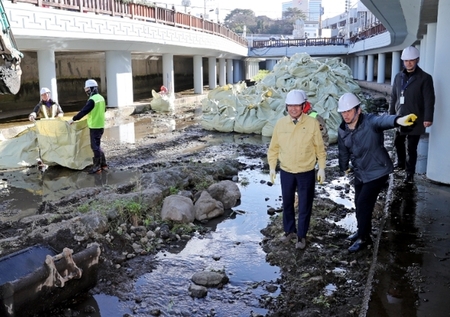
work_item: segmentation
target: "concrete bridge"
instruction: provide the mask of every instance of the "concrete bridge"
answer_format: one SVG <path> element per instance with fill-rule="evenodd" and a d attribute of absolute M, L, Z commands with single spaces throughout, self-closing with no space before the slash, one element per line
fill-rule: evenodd
<path fill-rule="evenodd" d="M 247 56 L 247 44 L 245 40 L 221 25 L 182 13 L 162 8 L 122 2 L 117 0 L 105 1 L 65 1 L 20 0 L 11 2 L 6 0 L 4 4 L 19 49 L 25 53 L 23 61 L 23 83 L 34 79 L 26 77 L 33 73 L 37 63 L 39 84 L 50 88 L 53 98 L 58 100 L 57 78 L 66 77 L 77 77 L 83 80 L 91 77 L 99 79 L 101 91 L 107 93 L 108 107 L 118 107 L 133 104 L 133 76 L 138 74 L 147 75 L 153 71 L 162 75 L 162 82 L 170 91 L 174 92 L 174 56 L 190 58 L 190 65 L 186 66 L 186 59 L 181 59 L 180 66 L 193 69 L 194 85 L 195 93 L 201 94 L 203 89 L 203 58 L 207 59 L 209 86 L 215 89 L 218 78 L 219 85 L 236 82 L 244 77 L 244 65 L 240 59 Z M 37 52 L 37 57 L 33 58 L 33 52 Z"/>
<path fill-rule="evenodd" d="M 194 94 L 203 93 L 204 69 L 207 69 L 208 84 L 210 88 L 248 78 L 258 70 L 258 61 L 272 59 L 258 47 L 249 50 L 245 41 L 222 26 L 180 12 L 114 0 L 93 1 L 89 0 L 13 0 L 4 3 L 18 46 L 26 55 L 23 62 L 24 82 L 33 81 L 33 75 L 38 79 L 39 85 L 49 87 L 57 100 L 58 85 L 65 84 L 64 94 L 83 94 L 82 84 L 87 77 L 99 79 L 102 93 L 107 92 L 108 107 L 121 107 L 133 103 L 133 92 L 139 84 L 144 90 L 149 90 L 148 75 L 157 74 L 160 82 L 174 92 L 177 69 L 189 71 L 188 77 L 193 77 Z M 427 176 L 435 181 L 450 184 L 450 165 L 444 159 L 450 155 L 447 136 L 450 113 L 445 106 L 450 99 L 450 90 L 446 88 L 446 69 L 450 68 L 450 61 L 447 56 L 450 48 L 447 38 L 447 31 L 450 27 L 450 0 L 361 0 L 380 21 L 387 31 L 376 35 L 353 39 L 348 45 L 328 45 L 321 47 L 322 55 L 340 56 L 351 68 L 355 79 L 386 86 L 386 79 L 393 79 L 402 66 L 400 58 L 401 49 L 412 44 L 421 50 L 420 66 L 434 77 L 436 96 L 436 108 L 433 126 L 427 130 L 430 134 Z M 273 57 L 272 66 L 281 55 L 286 56 L 295 49 L 283 46 Z M 31 91 L 38 97 L 36 85 L 25 85 L 19 94 Z"/>

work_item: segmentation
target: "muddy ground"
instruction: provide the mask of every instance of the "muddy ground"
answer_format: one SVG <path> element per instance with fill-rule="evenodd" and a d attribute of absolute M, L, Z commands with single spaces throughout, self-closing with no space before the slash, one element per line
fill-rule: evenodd
<path fill-rule="evenodd" d="M 183 166 L 188 171 L 185 181 L 165 187 L 158 196 L 159 200 L 177 190 L 189 190 L 194 195 L 210 183 L 226 179 L 235 179 L 238 171 L 250 168 L 268 170 L 267 164 L 246 165 L 233 158 L 237 155 L 265 160 L 268 144 L 257 145 L 217 144 L 213 151 L 204 145 L 212 132 L 203 130 L 198 123 L 191 124 L 196 109 L 186 107 L 184 112 L 176 115 L 177 121 L 186 121 L 186 128 L 144 137 L 135 144 L 124 145 L 110 141 L 103 144 L 110 166 L 109 174 L 115 170 L 141 170 L 143 178 L 119 186 L 81 189 L 58 201 L 48 201 L 39 206 L 32 227 L 29 222 L 0 223 L 0 230 L 2 241 L 15 236 L 13 241 L 2 244 L 2 255 L 7 254 L 28 246 L 44 242 L 57 250 L 69 245 L 77 252 L 84 249 L 90 243 L 99 242 L 102 250 L 97 286 L 90 292 L 109 294 L 124 300 L 140 301 L 130 293 L 135 278 L 152 269 L 153 255 L 160 250 L 182 246 L 194 234 L 204 234 L 208 230 L 205 223 L 197 223 L 193 226 L 179 226 L 169 223 L 163 223 L 158 215 L 160 204 L 155 204 L 140 211 L 139 217 L 132 217 L 130 210 L 123 206 L 120 214 L 107 217 L 108 221 L 87 232 L 76 224 L 68 225 L 73 218 L 101 209 L 96 203 L 102 196 L 110 198 L 131 197 L 140 190 L 143 180 L 156 174 Z M 273 210 L 272 223 L 262 231 L 264 238 L 261 245 L 266 254 L 267 261 L 280 268 L 281 276 L 277 283 L 282 287 L 279 297 L 259 297 L 260 306 L 268 309 L 267 317 L 326 316 L 356 316 L 360 313 L 364 291 L 372 257 L 372 250 L 366 250 L 350 255 L 347 250 L 351 243 L 345 239 L 350 232 L 334 224 L 352 211 L 326 198 L 326 187 L 318 190 L 305 250 L 296 250 L 293 243 L 285 246 L 278 241 L 282 233 L 281 210 Z M 140 236 L 140 231 L 156 233 L 138 253 L 133 245 Z M 375 235 L 378 222 L 383 218 L 383 192 L 373 216 Z M 336 166 L 329 166 L 326 170 L 327 181 L 343 177 Z M 47 316 L 77 316 L 76 312 L 60 308 L 51 311 Z M 334 185 L 343 197 L 351 198 L 352 194 L 348 184 Z M 156 124 L 167 116 L 148 112 L 136 116 L 142 118 L 151 117 Z M 336 146 L 331 145 L 328 151 L 328 163 L 337 157 Z M 164 311 L 148 308 L 147 316 L 164 316 Z M 263 180 L 260 186 L 269 186 Z M 236 137 L 245 139 L 245 135 Z"/>

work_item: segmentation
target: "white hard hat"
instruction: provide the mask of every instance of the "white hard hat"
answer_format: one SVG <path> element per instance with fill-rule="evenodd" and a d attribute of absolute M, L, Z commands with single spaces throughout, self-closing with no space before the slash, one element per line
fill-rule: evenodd
<path fill-rule="evenodd" d="M 418 58 L 419 58 L 420 54 L 418 49 L 412 46 L 408 46 L 410 47 L 406 47 L 402 52 L 401 57 L 402 60 L 414 60 Z"/>
<path fill-rule="evenodd" d="M 338 105 L 338 112 L 344 112 L 349 110 L 352 109 L 357 106 L 361 103 L 359 99 L 352 93 L 345 93 L 340 97 Z"/>
<path fill-rule="evenodd" d="M 42 87 L 40 91 L 40 93 L 41 95 L 46 93 L 50 93 L 50 90 L 48 88 L 44 87 Z"/>
<path fill-rule="evenodd" d="M 85 86 L 84 88 L 86 89 L 87 88 L 94 87 L 98 87 L 98 86 L 97 82 L 93 79 L 88 79 L 87 81 L 86 79 Z"/>
<path fill-rule="evenodd" d="M 305 101 L 307 101 L 308 100 L 306 92 L 302 90 L 299 91 L 303 94 L 303 96 Z"/>
<path fill-rule="evenodd" d="M 305 96 L 306 96 L 305 92 L 301 90 L 297 90 L 297 89 L 289 92 L 286 97 L 285 104 L 290 105 L 298 105 L 303 104 L 306 100 Z"/>

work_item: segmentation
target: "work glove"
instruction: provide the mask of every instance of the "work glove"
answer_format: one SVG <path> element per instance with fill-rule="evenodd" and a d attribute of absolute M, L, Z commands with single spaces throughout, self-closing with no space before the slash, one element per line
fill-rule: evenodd
<path fill-rule="evenodd" d="M 64 115 L 64 113 L 59 113 L 57 116 L 57 117 L 62 118 Z"/>
<path fill-rule="evenodd" d="M 66 121 L 68 125 L 70 125 L 75 121 L 72 119 L 70 119 Z"/>
<path fill-rule="evenodd" d="M 325 183 L 325 170 L 323 169 L 319 169 L 317 173 L 317 179 L 319 183 L 319 184 L 323 184 L 324 181 Z"/>
<path fill-rule="evenodd" d="M 401 125 L 402 126 L 412 126 L 417 118 L 418 117 L 414 114 L 410 114 L 405 116 L 397 118 L 397 124 Z"/>
<path fill-rule="evenodd" d="M 274 170 L 270 170 L 270 179 L 272 184 L 276 183 L 275 182 L 276 176 L 276 171 Z"/>
<path fill-rule="evenodd" d="M 28 119 L 30 119 L 28 120 L 34 122 L 36 118 L 36 113 L 34 112 L 33 112 L 29 115 Z"/>

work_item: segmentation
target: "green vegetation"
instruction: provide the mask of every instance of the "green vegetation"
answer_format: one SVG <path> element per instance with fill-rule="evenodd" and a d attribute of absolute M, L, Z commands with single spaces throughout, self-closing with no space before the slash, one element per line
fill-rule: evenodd
<path fill-rule="evenodd" d="M 289 8 L 283 12 L 283 18 L 279 20 L 274 20 L 266 16 L 255 16 L 254 11 L 247 9 L 234 9 L 224 18 L 224 25 L 233 31 L 239 34 L 244 32 L 244 26 L 246 29 L 246 34 L 275 34 L 292 35 L 294 24 L 297 19 L 307 20 L 305 13 L 297 8 Z"/>

